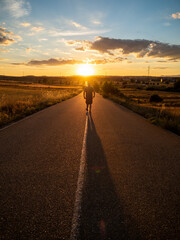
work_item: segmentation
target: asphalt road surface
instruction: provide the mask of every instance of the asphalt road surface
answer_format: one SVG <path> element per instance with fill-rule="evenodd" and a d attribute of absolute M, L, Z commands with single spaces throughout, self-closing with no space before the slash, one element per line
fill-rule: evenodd
<path fill-rule="evenodd" d="M 179 196 L 179 172 L 180 150 L 180 138 L 174 134 L 153 125 L 143 118 L 127 109 L 97 95 L 94 101 L 91 115 L 86 116 L 84 99 L 81 94 L 76 97 L 46 109 L 0 131 L 0 188 L 1 192 L 0 239 L 12 240 L 17 239 L 69 239 L 71 234 L 72 222 L 83 140 L 86 119 L 88 118 L 88 124 L 86 148 L 86 168 L 81 203 L 81 214 L 79 219 L 80 225 L 78 239 L 82 240 L 131 239 L 143 240 L 150 239 L 174 240 L 178 239 L 179 219 L 178 204 Z"/>

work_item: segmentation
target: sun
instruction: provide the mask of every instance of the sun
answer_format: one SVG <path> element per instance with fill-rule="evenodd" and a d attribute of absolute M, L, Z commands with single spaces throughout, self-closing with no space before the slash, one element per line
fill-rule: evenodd
<path fill-rule="evenodd" d="M 77 74 L 80 75 L 85 76 L 89 76 L 94 74 L 94 69 L 92 65 L 88 64 L 81 64 L 77 69 Z"/>

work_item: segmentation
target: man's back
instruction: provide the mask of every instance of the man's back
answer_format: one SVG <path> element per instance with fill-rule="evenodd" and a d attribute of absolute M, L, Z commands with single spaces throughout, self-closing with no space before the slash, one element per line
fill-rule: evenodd
<path fill-rule="evenodd" d="M 95 97 L 95 93 L 93 88 L 91 86 L 87 86 L 86 88 L 85 86 L 84 93 L 84 98 L 86 99 L 86 103 L 87 105 L 90 104 L 91 106 L 93 97 Z"/>
<path fill-rule="evenodd" d="M 92 94 L 94 90 L 93 89 L 91 86 L 87 86 L 84 90 L 86 94 L 86 98 L 92 98 Z"/>

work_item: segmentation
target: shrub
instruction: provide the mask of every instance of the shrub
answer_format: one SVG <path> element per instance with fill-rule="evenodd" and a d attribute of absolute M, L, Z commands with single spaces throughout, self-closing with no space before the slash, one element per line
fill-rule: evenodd
<path fill-rule="evenodd" d="M 111 92 L 112 88 L 112 83 L 110 82 L 105 81 L 102 87 L 102 89 L 103 93 L 107 94 Z"/>
<path fill-rule="evenodd" d="M 118 94 L 119 93 L 119 89 L 115 86 L 114 86 L 112 82 L 105 81 L 102 87 L 102 90 L 104 94 Z"/>
<path fill-rule="evenodd" d="M 180 80 L 179 80 L 175 82 L 174 85 L 174 89 L 176 90 L 180 90 Z"/>
<path fill-rule="evenodd" d="M 150 91 L 157 90 L 155 88 L 150 86 L 150 87 L 145 88 L 147 89 L 145 90 Z"/>
<path fill-rule="evenodd" d="M 153 94 L 152 96 L 151 94 L 150 101 L 151 102 L 162 102 L 163 100 L 159 95 L 155 94 Z"/>
<path fill-rule="evenodd" d="M 98 82 L 96 80 L 93 84 L 94 90 L 97 92 L 99 92 L 100 87 Z"/>

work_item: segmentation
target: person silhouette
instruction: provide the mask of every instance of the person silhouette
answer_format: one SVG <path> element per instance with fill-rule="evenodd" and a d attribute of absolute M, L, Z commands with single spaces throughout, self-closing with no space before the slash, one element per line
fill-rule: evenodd
<path fill-rule="evenodd" d="M 91 107 L 93 100 L 93 99 L 95 96 L 95 92 L 93 88 L 94 87 L 91 87 L 89 82 L 88 81 L 88 86 L 84 88 L 83 96 L 85 100 L 86 98 L 86 105 L 87 105 L 86 109 L 88 112 L 88 107 L 90 106 L 89 110 L 91 113 Z"/>

